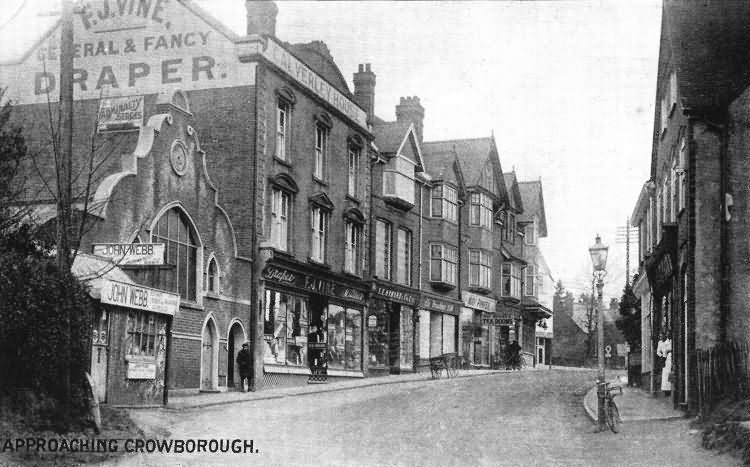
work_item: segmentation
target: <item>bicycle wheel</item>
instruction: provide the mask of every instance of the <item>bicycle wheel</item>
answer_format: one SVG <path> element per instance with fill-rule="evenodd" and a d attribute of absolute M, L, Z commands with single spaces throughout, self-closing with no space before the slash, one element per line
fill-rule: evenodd
<path fill-rule="evenodd" d="M 618 408 L 614 401 L 615 400 L 609 400 L 606 409 L 606 422 L 608 426 L 613 433 L 617 433 L 619 430 L 619 425 L 621 421 Z"/>

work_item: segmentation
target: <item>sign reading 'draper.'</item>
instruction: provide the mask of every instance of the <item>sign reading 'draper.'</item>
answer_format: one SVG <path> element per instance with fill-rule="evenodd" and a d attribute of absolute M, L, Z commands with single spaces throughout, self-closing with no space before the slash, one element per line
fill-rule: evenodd
<path fill-rule="evenodd" d="M 223 30 L 200 16 L 189 4 L 174 0 L 92 0 L 80 3 L 74 16 L 73 82 L 75 99 L 98 99 L 102 97 L 151 94 L 180 89 L 185 91 L 236 86 L 251 86 L 255 84 L 255 63 L 240 63 L 235 43 Z M 18 62 L 0 66 L 0 82 L 9 89 L 7 96 L 19 104 L 45 103 L 59 99 L 60 25 L 44 36 L 40 36 L 37 45 Z"/>
<path fill-rule="evenodd" d="M 134 284 L 129 284 L 107 279 L 103 279 L 100 294 L 102 303 L 149 311 L 163 314 L 174 315 L 179 309 L 180 298 L 178 294 L 171 293 Z"/>
<path fill-rule="evenodd" d="M 129 243 L 123 244 L 109 243 L 93 245 L 93 255 L 110 258 L 115 264 L 122 265 L 160 265 L 164 264 L 164 254 L 165 248 L 163 243 Z"/>
<path fill-rule="evenodd" d="M 108 131 L 121 131 L 134 130 L 139 128 L 143 125 L 144 107 L 144 96 L 125 96 L 127 97 L 107 98 L 100 99 L 97 121 L 97 129 L 99 132 Z"/>

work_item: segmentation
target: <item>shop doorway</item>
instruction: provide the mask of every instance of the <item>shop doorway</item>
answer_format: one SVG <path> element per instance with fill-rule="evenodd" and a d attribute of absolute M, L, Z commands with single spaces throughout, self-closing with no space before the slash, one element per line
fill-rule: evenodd
<path fill-rule="evenodd" d="M 240 375 L 238 366 L 236 360 L 238 352 L 242 349 L 242 345 L 245 341 L 245 337 L 243 329 L 240 323 L 234 322 L 231 327 L 228 335 L 227 344 L 228 357 L 227 362 L 227 387 L 241 387 L 239 377 Z"/>
<path fill-rule="evenodd" d="M 108 327 L 109 323 L 107 310 L 100 310 L 98 314 L 98 318 L 94 325 L 92 340 L 91 371 L 91 375 L 94 383 L 94 392 L 99 402 L 102 403 L 106 402 L 107 392 L 106 390 L 107 384 L 109 337 Z"/>
<path fill-rule="evenodd" d="M 389 306 L 389 344 L 388 348 L 390 372 L 392 374 L 400 374 L 400 335 L 401 313 L 401 308 L 399 304 L 391 303 Z"/>
<path fill-rule="evenodd" d="M 213 318 L 209 318 L 205 324 L 202 335 L 201 372 L 201 390 L 208 391 L 213 391 L 217 389 L 218 375 L 217 367 L 218 357 L 218 335 Z"/>

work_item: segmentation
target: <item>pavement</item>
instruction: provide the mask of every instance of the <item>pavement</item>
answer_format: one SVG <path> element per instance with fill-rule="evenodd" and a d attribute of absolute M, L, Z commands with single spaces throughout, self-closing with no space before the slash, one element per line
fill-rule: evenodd
<path fill-rule="evenodd" d="M 685 414 L 681 411 L 674 409 L 670 398 L 666 397 L 660 392 L 655 395 L 641 389 L 627 386 L 627 378 L 621 375 L 610 381 L 614 385 L 621 386 L 623 391 L 622 395 L 617 395 L 615 399 L 622 422 L 665 420 L 684 418 Z M 597 388 L 593 387 L 585 395 L 583 404 L 587 414 L 595 423 L 598 419 L 597 406 Z"/>
<path fill-rule="evenodd" d="M 428 372 L 423 372 L 339 381 L 322 384 L 314 384 L 283 388 L 270 388 L 254 392 L 231 391 L 214 393 L 201 393 L 196 390 L 184 391 L 170 391 L 169 400 L 166 410 L 188 410 L 198 408 L 261 400 L 276 399 L 319 393 L 333 392 L 375 386 L 430 380 L 432 375 Z M 507 370 L 472 369 L 468 370 L 459 370 L 457 378 L 477 377 L 511 372 Z M 550 368 L 546 366 L 537 366 L 523 371 L 544 371 Z M 445 379 L 444 373 L 441 379 Z"/>

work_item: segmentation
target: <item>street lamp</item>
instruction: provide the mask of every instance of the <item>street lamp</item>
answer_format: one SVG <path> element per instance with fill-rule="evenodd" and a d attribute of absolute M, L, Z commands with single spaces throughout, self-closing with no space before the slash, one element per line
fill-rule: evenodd
<path fill-rule="evenodd" d="M 592 297 L 592 300 L 597 308 L 597 340 L 598 368 L 597 388 L 598 410 L 598 418 L 599 430 L 606 429 L 605 422 L 604 408 L 605 390 L 604 384 L 605 380 L 604 349 L 604 327 L 603 312 L 601 304 L 602 298 L 603 281 L 606 274 L 606 262 L 608 254 L 608 247 L 602 244 L 600 236 L 597 234 L 595 240 L 595 244 L 589 248 L 590 255 L 592 260 L 593 270 L 593 279 L 596 284 L 597 292 L 597 297 Z"/>

